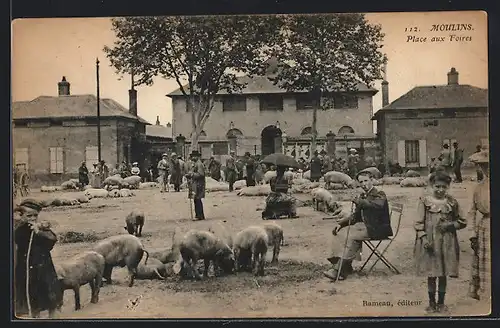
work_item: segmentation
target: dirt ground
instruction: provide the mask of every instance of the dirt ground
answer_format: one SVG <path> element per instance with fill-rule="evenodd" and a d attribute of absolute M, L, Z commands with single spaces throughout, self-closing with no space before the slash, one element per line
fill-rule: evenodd
<path fill-rule="evenodd" d="M 392 274 L 380 261 L 370 274 L 355 274 L 344 281 L 332 284 L 321 272 L 328 269 L 327 255 L 333 221 L 323 219 L 324 213 L 316 212 L 310 207 L 298 207 L 298 219 L 284 219 L 277 221 L 284 229 L 286 245 L 282 247 L 279 265 L 267 266 L 265 277 L 255 277 L 248 273 L 216 278 L 212 276 L 203 281 L 182 281 L 176 278 L 169 278 L 165 281 L 136 280 L 135 286 L 129 288 L 126 283 L 127 273 L 125 268 L 115 268 L 113 272 L 114 284 L 101 288 L 99 304 L 90 304 L 90 289 L 88 285 L 81 287 L 82 310 L 74 311 L 73 291 L 65 291 L 64 305 L 59 316 L 63 318 L 191 318 L 310 317 L 385 316 L 422 316 L 427 302 L 426 279 L 413 275 L 412 256 L 415 234 L 412 226 L 416 213 L 417 198 L 424 192 L 423 188 L 402 188 L 397 185 L 377 187 L 387 193 L 390 202 L 404 203 L 404 213 L 399 234 L 387 253 L 387 258 L 403 272 L 399 275 Z M 226 220 L 227 228 L 234 234 L 246 226 L 263 223 L 259 209 L 263 208 L 265 197 L 241 197 L 229 192 L 208 193 L 204 202 L 206 221 L 190 222 L 189 207 L 186 192 L 162 194 L 156 190 L 136 190 L 136 196 L 130 198 L 92 199 L 88 204 L 44 209 L 39 218 L 53 221 L 57 234 L 72 231 L 96 234 L 99 238 L 124 233 L 124 217 L 133 209 L 143 210 L 146 218 L 142 240 L 147 249 L 156 250 L 170 246 L 173 231 L 177 226 L 183 233 L 193 228 L 205 228 L 215 220 Z M 461 251 L 460 278 L 449 280 L 446 302 L 449 306 L 451 316 L 488 314 L 490 310 L 489 300 L 475 301 L 467 297 L 471 251 L 468 243 L 469 233 L 467 228 L 459 232 Z M 56 263 L 91 248 L 94 243 L 57 243 L 52 252 Z M 469 208 L 475 181 L 452 185 L 450 193 L 458 199 L 465 214 Z M 30 196 L 42 199 L 64 194 L 60 192 L 51 194 L 35 192 Z M 389 306 L 363 306 L 364 302 L 387 301 Z M 306 199 L 311 196 L 298 194 L 297 198 Z M 404 305 L 402 301 L 412 301 L 414 305 Z M 349 211 L 350 203 L 346 202 L 342 205 Z M 269 261 L 273 251 L 268 256 Z"/>

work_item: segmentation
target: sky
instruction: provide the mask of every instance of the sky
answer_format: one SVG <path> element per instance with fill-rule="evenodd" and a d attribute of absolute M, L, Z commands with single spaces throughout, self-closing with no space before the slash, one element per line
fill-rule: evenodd
<path fill-rule="evenodd" d="M 71 84 L 71 94 L 96 94 L 96 57 L 100 62 L 100 98 L 112 98 L 128 109 L 128 89 L 130 89 L 130 76 L 119 77 L 111 66 L 103 51 L 105 45 L 112 46 L 115 39 L 110 18 L 46 18 L 42 19 L 17 19 L 12 25 L 12 101 L 29 101 L 41 95 L 54 96 L 58 94 L 57 84 L 64 75 Z M 459 83 L 487 88 L 488 82 L 487 51 L 487 16 L 485 12 L 471 12 L 376 13 L 366 14 L 368 21 L 374 24 L 380 24 L 385 35 L 382 51 L 388 56 L 387 77 L 389 84 L 389 102 L 393 101 L 414 87 L 420 85 L 438 85 L 447 83 L 447 72 L 454 66 L 459 73 Z M 176 81 L 156 78 L 153 86 L 143 86 L 135 87 L 138 91 L 138 115 L 154 124 L 158 115 L 162 125 L 171 122 L 171 100 L 164 95 L 178 88 Z M 468 31 L 432 31 L 432 26 L 442 24 L 471 24 L 472 29 Z M 376 112 L 382 106 L 382 95 L 379 91 L 374 97 L 373 105 Z M 451 33 L 458 36 L 471 37 L 469 41 L 450 40 Z M 407 42 L 409 36 L 415 36 L 415 39 L 427 37 L 426 42 Z M 445 37 L 444 41 L 431 42 L 431 37 Z M 380 80 L 373 84 L 376 89 L 381 90 Z M 416 27 L 419 32 L 411 32 Z"/>

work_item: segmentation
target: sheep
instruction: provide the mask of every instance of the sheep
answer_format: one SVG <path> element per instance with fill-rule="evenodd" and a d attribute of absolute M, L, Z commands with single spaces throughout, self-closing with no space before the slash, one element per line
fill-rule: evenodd
<path fill-rule="evenodd" d="M 140 185 L 141 181 L 141 177 L 137 176 L 130 176 L 123 179 L 122 187 L 124 187 L 126 183 L 130 188 L 128 189 L 138 189 Z"/>
<path fill-rule="evenodd" d="M 140 239 L 135 236 L 128 234 L 123 235 L 119 235 L 108 237 L 97 244 L 94 250 L 102 255 L 105 259 L 106 264 L 104 269 L 103 276 L 106 280 L 108 284 L 112 284 L 111 274 L 112 276 L 112 269 L 116 266 L 122 267 L 127 266 L 129 277 L 129 287 L 133 286 L 137 271 L 137 267 L 141 260 L 145 252 L 146 256 L 145 265 L 149 257 L 149 253 L 145 249 Z"/>
<path fill-rule="evenodd" d="M 229 191 L 229 187 L 227 183 L 226 183 L 217 182 L 217 183 L 206 184 L 205 190 L 208 192 Z"/>
<path fill-rule="evenodd" d="M 159 279 L 164 280 L 168 276 L 172 274 L 167 272 L 167 266 L 159 260 L 155 258 L 150 258 L 148 264 L 144 264 L 142 259 L 137 268 L 136 279 L 144 280 L 148 279 L 150 280 L 155 279 Z"/>
<path fill-rule="evenodd" d="M 367 167 L 362 170 L 362 171 L 366 172 L 370 172 L 372 175 L 374 179 L 378 179 L 382 177 L 381 171 L 377 169 L 379 168 L 373 167 Z"/>
<path fill-rule="evenodd" d="M 80 194 L 77 198 L 78 202 L 81 203 L 87 203 L 89 202 L 89 198 L 86 195 L 82 194 L 81 196 Z"/>
<path fill-rule="evenodd" d="M 339 183 L 344 185 L 347 187 L 351 188 L 355 186 L 355 181 L 345 173 L 336 171 L 330 171 L 324 174 L 324 180 L 327 186 L 332 183 Z"/>
<path fill-rule="evenodd" d="M 428 182 L 427 183 L 426 179 L 418 177 L 407 177 L 409 178 L 405 178 L 400 182 L 400 186 L 403 187 L 423 187 L 427 186 Z"/>
<path fill-rule="evenodd" d="M 80 204 L 78 200 L 74 199 L 64 198 L 56 198 L 52 200 L 51 205 L 54 206 L 71 206 Z"/>
<path fill-rule="evenodd" d="M 145 183 L 141 183 L 140 182 L 138 190 L 139 189 L 153 189 L 158 187 L 158 184 L 155 182 L 143 182 Z"/>
<path fill-rule="evenodd" d="M 90 199 L 93 198 L 103 198 L 108 197 L 108 191 L 104 189 L 96 188 L 93 188 L 85 190 L 84 194 Z"/>
<path fill-rule="evenodd" d="M 323 211 L 327 210 L 335 213 L 339 211 L 339 207 L 340 207 L 336 201 L 335 200 L 333 195 L 327 190 L 323 188 L 319 187 L 312 190 L 311 193 L 314 205 L 316 210 L 319 210 L 320 204 L 323 204 Z"/>
<path fill-rule="evenodd" d="M 250 226 L 237 233 L 234 239 L 233 249 L 235 260 L 235 267 L 238 272 L 243 266 L 243 269 L 251 258 L 251 267 L 255 275 L 264 275 L 265 258 L 267 254 L 269 239 L 265 229 L 259 226 Z"/>
<path fill-rule="evenodd" d="M 81 309 L 80 298 L 80 287 L 88 283 L 91 288 L 91 303 L 97 303 L 99 299 L 99 293 L 102 282 L 102 279 L 105 266 L 105 260 L 102 255 L 94 251 L 88 251 L 74 257 L 67 261 L 55 265 L 56 274 L 63 291 L 70 289 L 74 290 L 75 306 L 75 311 L 80 310 Z"/>
<path fill-rule="evenodd" d="M 107 177 L 103 182 L 103 184 L 106 186 L 121 186 L 121 185 L 124 181 L 122 177 L 118 174 Z"/>
<path fill-rule="evenodd" d="M 59 186 L 41 186 L 41 187 L 40 191 L 43 192 L 53 192 L 62 190 L 63 189 Z"/>
<path fill-rule="evenodd" d="M 201 276 L 196 268 L 196 265 L 199 259 L 204 259 L 204 271 L 203 276 L 208 278 L 208 270 L 211 262 L 213 262 L 215 275 L 218 275 L 220 267 L 226 272 L 231 272 L 234 266 L 234 254 L 230 247 L 211 232 L 198 230 L 189 230 L 184 236 L 180 244 L 179 248 L 182 260 L 186 265 L 190 275 L 194 275 L 195 279 L 200 280 Z"/>
<path fill-rule="evenodd" d="M 279 258 L 280 248 L 284 243 L 284 238 L 283 231 L 282 227 L 274 222 L 270 222 L 262 225 L 266 232 L 268 236 L 268 242 L 269 242 L 268 246 L 273 246 L 273 255 L 271 263 L 277 263 Z"/>
<path fill-rule="evenodd" d="M 113 189 L 108 192 L 108 197 L 117 198 L 121 197 L 120 190 L 118 189 Z"/>
<path fill-rule="evenodd" d="M 138 210 L 134 210 L 128 214 L 125 219 L 126 225 L 124 228 L 129 234 L 138 236 L 138 237 L 142 236 L 142 231 L 145 221 L 145 216 L 143 212 Z"/>
<path fill-rule="evenodd" d="M 275 171 L 267 171 L 264 175 L 264 176 L 263 180 L 265 184 L 268 184 L 272 178 L 277 176 L 277 172 Z"/>
<path fill-rule="evenodd" d="M 388 176 L 384 176 L 381 180 L 383 185 L 394 185 L 402 183 L 400 182 L 405 178 L 401 177 L 397 177 L 393 176 L 393 177 Z"/>
<path fill-rule="evenodd" d="M 78 181 L 76 184 L 74 181 L 70 180 L 63 182 L 61 185 L 62 190 L 77 190 L 78 188 Z"/>
<path fill-rule="evenodd" d="M 234 190 L 239 190 L 245 187 L 246 187 L 246 180 L 237 180 L 239 181 L 235 181 L 235 183 L 233 185 Z"/>

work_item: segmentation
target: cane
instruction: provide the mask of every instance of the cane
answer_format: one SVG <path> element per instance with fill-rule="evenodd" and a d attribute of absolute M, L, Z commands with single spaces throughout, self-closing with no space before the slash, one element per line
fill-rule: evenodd
<path fill-rule="evenodd" d="M 189 183 L 188 192 L 188 198 L 190 211 L 190 219 L 193 220 L 193 216 L 192 203 L 191 194 L 192 189 L 190 181 L 190 179 L 188 179 L 188 185 Z"/>
<path fill-rule="evenodd" d="M 31 305 L 30 301 L 29 286 L 29 271 L 30 265 L 29 263 L 31 250 L 33 238 L 34 236 L 34 231 L 31 231 L 28 248 L 27 252 L 26 267 L 26 296 L 28 309 L 29 317 L 31 318 L 33 317 Z"/>
<path fill-rule="evenodd" d="M 348 239 L 351 225 L 351 218 L 354 211 L 354 203 L 352 203 L 351 210 L 351 214 L 349 217 L 347 230 L 346 237 L 345 241 L 342 255 L 337 273 L 336 281 L 338 281 L 338 280 L 340 276 L 343 264 L 344 256 L 345 256 Z"/>

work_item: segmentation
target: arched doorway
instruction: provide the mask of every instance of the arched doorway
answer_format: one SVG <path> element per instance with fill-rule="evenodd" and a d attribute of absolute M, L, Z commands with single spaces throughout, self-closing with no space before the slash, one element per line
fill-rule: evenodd
<path fill-rule="evenodd" d="M 281 152 L 281 139 L 282 131 L 277 126 L 271 125 L 266 127 L 262 130 L 261 137 L 261 153 L 265 156 L 277 152 Z"/>
<path fill-rule="evenodd" d="M 229 149 L 230 151 L 234 151 L 237 155 L 238 153 L 237 149 L 238 147 L 238 140 L 239 138 L 243 138 L 243 134 L 241 130 L 235 128 L 231 128 L 226 134 L 227 140 L 228 138 Z"/>

